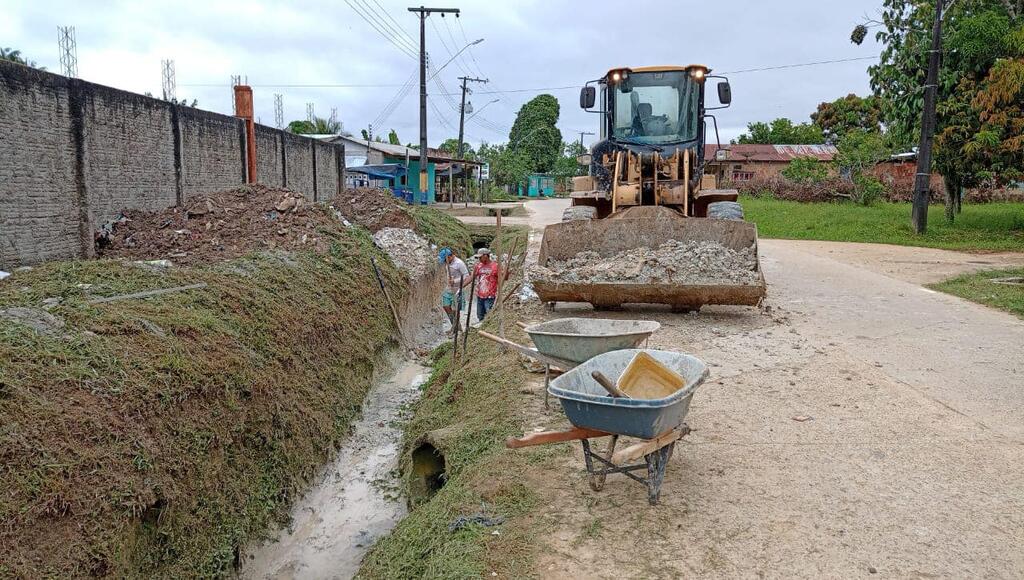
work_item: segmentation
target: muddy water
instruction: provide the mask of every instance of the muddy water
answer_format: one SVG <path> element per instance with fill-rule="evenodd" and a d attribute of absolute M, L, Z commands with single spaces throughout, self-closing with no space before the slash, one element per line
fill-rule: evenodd
<path fill-rule="evenodd" d="M 293 508 L 291 525 L 280 532 L 277 538 L 251 550 L 245 555 L 241 578 L 351 578 L 357 571 L 362 557 L 375 540 L 390 531 L 406 513 L 405 500 L 397 495 L 400 485 L 397 470 L 402 433 L 399 425 L 403 408 L 419 396 L 419 388 L 428 377 L 428 370 L 419 364 L 407 361 L 400 364 L 390 379 L 374 387 L 364 403 L 362 417 L 355 425 L 353 434 L 314 486 Z"/>

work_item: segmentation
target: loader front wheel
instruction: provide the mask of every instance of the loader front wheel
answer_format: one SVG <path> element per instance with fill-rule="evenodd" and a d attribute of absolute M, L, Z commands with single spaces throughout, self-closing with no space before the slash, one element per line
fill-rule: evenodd
<path fill-rule="evenodd" d="M 709 204 L 707 208 L 707 217 L 715 219 L 724 219 L 738 221 L 744 221 L 744 214 L 742 206 L 737 202 L 723 201 Z"/>
<path fill-rule="evenodd" d="M 561 222 L 593 220 L 596 216 L 597 208 L 592 206 L 572 206 L 564 209 Z"/>

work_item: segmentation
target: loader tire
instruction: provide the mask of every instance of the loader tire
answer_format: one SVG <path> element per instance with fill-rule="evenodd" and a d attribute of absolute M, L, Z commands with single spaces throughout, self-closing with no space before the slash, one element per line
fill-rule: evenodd
<path fill-rule="evenodd" d="M 565 209 L 562 216 L 561 222 L 593 220 L 596 216 L 596 208 L 592 206 L 572 206 Z"/>
<path fill-rule="evenodd" d="M 744 221 L 744 214 L 743 209 L 738 202 L 723 201 L 709 204 L 707 208 L 707 218 L 722 219 L 740 221 Z"/>

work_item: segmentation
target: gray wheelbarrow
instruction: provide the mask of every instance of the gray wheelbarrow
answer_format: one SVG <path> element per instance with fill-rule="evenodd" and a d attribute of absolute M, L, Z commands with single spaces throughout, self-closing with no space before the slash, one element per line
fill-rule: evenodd
<path fill-rule="evenodd" d="M 601 354 L 578 366 L 552 381 L 548 391 L 561 402 L 566 415 L 575 428 L 569 430 L 534 433 L 506 442 L 512 448 L 581 439 L 590 485 L 595 491 L 601 491 L 607 474 L 620 473 L 647 486 L 649 503 L 657 504 L 666 467 L 674 449 L 675 442 L 691 431 L 683 421 L 687 415 L 693 394 L 706 378 L 709 372 L 706 364 L 694 356 L 674 352 L 642 349 L 626 349 Z M 681 377 L 684 383 L 666 391 L 639 385 L 638 390 L 647 394 L 656 393 L 658 398 L 634 398 L 610 396 L 609 390 L 598 382 L 595 371 L 606 378 L 610 384 L 617 384 L 633 357 L 642 351 Z M 604 455 L 592 451 L 589 438 L 612 436 Z M 620 435 L 642 440 L 616 452 L 615 446 Z M 636 476 L 633 471 L 647 469 L 647 478 Z M 646 463 L 629 464 L 642 456 Z"/>
<path fill-rule="evenodd" d="M 479 330 L 480 335 L 545 364 L 545 407 L 548 401 L 547 395 L 552 369 L 565 372 L 598 355 L 612 351 L 637 347 L 661 327 L 656 321 L 585 318 L 563 318 L 532 325 L 519 324 L 531 338 L 537 348 L 530 348 Z"/>

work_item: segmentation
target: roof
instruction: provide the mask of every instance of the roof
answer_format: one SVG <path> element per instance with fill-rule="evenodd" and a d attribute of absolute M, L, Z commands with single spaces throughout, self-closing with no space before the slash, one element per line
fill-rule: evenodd
<path fill-rule="evenodd" d="M 778 145 L 766 144 L 735 144 L 721 147 L 727 152 L 726 161 L 739 162 L 749 161 L 762 162 L 788 162 L 797 158 L 810 157 L 823 161 L 831 161 L 837 152 L 836 147 L 831 145 L 815 144 L 782 144 Z M 714 163 L 718 145 L 707 144 L 705 148 L 705 158 Z"/>
<path fill-rule="evenodd" d="M 412 148 L 406 146 L 367 140 L 359 138 L 336 135 L 324 136 L 334 142 L 340 141 L 360 145 L 381 153 L 390 157 L 403 158 L 407 155 L 413 160 L 419 159 L 420 153 L 418 149 Z M 428 160 L 436 163 L 453 161 L 453 157 L 447 152 L 443 150 L 428 147 L 427 152 L 428 156 Z M 468 160 L 462 162 L 468 165 L 481 165 L 481 163 Z"/>
<path fill-rule="evenodd" d="M 636 67 L 621 67 L 613 68 L 608 71 L 609 73 L 616 70 L 627 69 L 633 72 L 656 72 L 679 71 L 683 71 L 697 67 L 710 70 L 706 65 L 698 64 L 683 65 L 685 66 L 675 65 L 660 65 Z"/>

